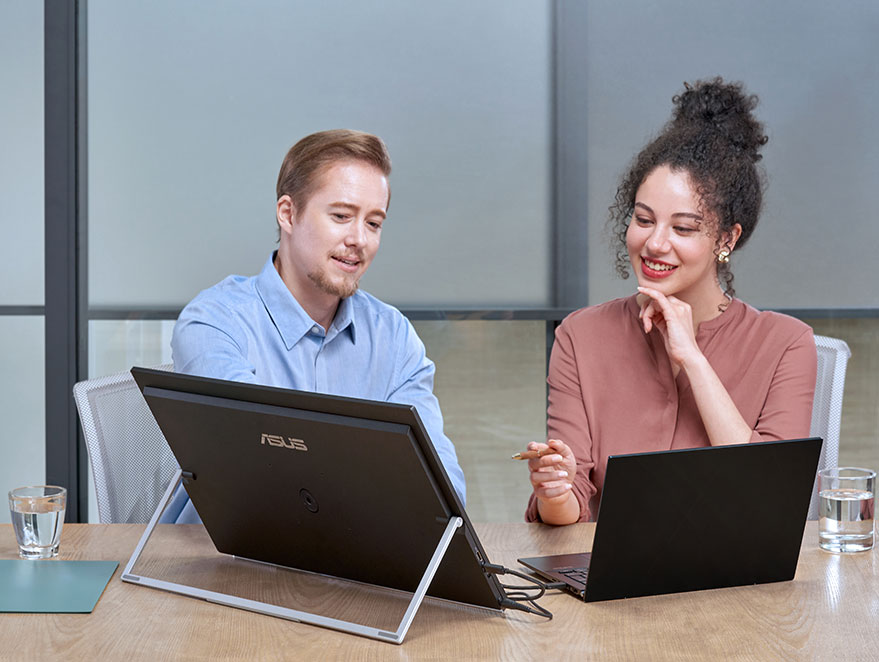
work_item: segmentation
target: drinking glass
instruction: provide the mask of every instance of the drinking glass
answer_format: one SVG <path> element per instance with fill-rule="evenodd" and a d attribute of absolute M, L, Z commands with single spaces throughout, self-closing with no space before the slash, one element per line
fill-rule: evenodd
<path fill-rule="evenodd" d="M 58 486 L 43 485 L 16 488 L 9 492 L 9 502 L 11 517 L 17 540 L 21 557 L 27 559 L 45 559 L 57 556 L 66 507 L 66 489 Z"/>
<path fill-rule="evenodd" d="M 869 469 L 850 467 L 838 467 L 819 470 L 819 547 L 832 552 L 857 552 L 872 549 L 874 542 L 874 491 L 876 472 Z"/>

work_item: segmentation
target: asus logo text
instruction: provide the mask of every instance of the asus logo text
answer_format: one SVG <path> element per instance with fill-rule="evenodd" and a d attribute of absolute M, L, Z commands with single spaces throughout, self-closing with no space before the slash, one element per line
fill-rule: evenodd
<path fill-rule="evenodd" d="M 308 449 L 306 444 L 303 440 L 290 437 L 285 438 L 285 436 L 268 434 L 263 433 L 261 436 L 261 444 L 285 448 L 302 451 L 307 451 Z"/>

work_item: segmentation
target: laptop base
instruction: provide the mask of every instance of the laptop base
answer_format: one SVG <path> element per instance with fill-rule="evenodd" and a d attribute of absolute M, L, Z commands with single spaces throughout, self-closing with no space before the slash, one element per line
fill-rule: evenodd
<path fill-rule="evenodd" d="M 336 619 L 276 605 L 153 578 L 133 573 L 133 569 L 163 512 L 182 479 L 182 471 L 178 469 L 157 507 L 121 576 L 123 581 L 202 599 L 210 602 L 345 632 L 401 645 L 404 639 L 457 528 L 462 527 L 463 519 L 457 516 L 451 517 L 438 543 L 435 551 L 412 597 L 397 629 L 393 632 L 348 621 Z"/>
<path fill-rule="evenodd" d="M 518 558 L 518 562 L 532 570 L 542 577 L 551 581 L 563 583 L 565 589 L 579 598 L 585 600 L 586 578 L 591 558 L 591 552 L 524 558 Z"/>

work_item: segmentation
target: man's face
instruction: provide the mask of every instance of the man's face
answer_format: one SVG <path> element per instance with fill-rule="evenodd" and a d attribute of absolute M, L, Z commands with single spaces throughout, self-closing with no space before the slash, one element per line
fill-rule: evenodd
<path fill-rule="evenodd" d="M 301 210 L 296 209 L 288 196 L 282 196 L 277 208 L 281 225 L 281 247 L 291 258 L 284 261 L 283 277 L 297 298 L 311 299 L 328 295 L 341 298 L 351 296 L 357 290 L 360 280 L 377 252 L 389 197 L 388 181 L 384 174 L 374 166 L 360 161 L 341 161 L 330 166 L 320 176 L 319 185 Z"/>

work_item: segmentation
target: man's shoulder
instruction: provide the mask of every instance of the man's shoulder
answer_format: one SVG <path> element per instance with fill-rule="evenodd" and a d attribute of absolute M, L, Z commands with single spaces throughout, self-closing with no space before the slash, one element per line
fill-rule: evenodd
<path fill-rule="evenodd" d="M 358 289 L 351 297 L 353 307 L 355 311 L 367 317 L 371 320 L 380 322 L 398 324 L 406 321 L 407 318 L 395 307 L 382 301 L 376 297 L 362 290 Z"/>
<path fill-rule="evenodd" d="M 192 315 L 202 316 L 206 314 L 224 317 L 238 317 L 252 315 L 251 307 L 261 305 L 259 296 L 255 287 L 255 277 L 248 277 L 237 275 L 230 275 L 215 285 L 202 291 L 191 300 L 181 313 L 181 317 Z"/>
<path fill-rule="evenodd" d="M 351 298 L 354 312 L 355 324 L 368 326 L 369 334 L 377 340 L 381 338 L 393 338 L 393 342 L 406 344 L 410 339 L 417 338 L 417 334 L 406 316 L 401 313 L 399 309 L 362 290 L 358 290 Z"/>

